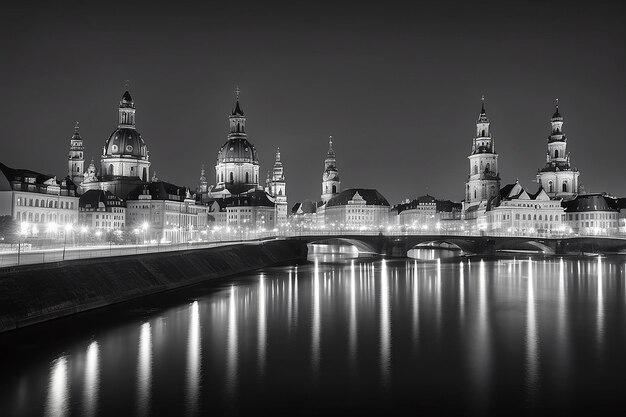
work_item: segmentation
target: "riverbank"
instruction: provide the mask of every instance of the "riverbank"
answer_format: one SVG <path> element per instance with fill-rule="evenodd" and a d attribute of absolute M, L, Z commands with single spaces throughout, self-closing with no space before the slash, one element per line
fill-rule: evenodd
<path fill-rule="evenodd" d="M 0 333 L 22 327 L 133 299 L 198 283 L 204 281 L 241 273 L 269 266 L 306 259 L 306 245 L 293 241 L 274 240 L 260 243 L 231 245 L 213 248 L 175 252 L 60 262 L 51 264 L 35 265 L 0 269 Z"/>

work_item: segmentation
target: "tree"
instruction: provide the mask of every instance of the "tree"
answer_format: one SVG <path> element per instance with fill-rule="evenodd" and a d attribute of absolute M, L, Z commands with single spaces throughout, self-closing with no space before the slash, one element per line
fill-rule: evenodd
<path fill-rule="evenodd" d="M 11 217 L 13 216 L 7 215 L 5 216 L 0 216 L 0 241 L 7 243 L 12 243 L 16 241 L 18 236 L 19 228 L 18 222 Z"/>

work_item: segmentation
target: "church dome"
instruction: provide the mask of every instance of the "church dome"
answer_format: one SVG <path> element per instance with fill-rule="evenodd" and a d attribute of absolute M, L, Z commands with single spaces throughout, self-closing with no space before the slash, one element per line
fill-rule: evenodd
<path fill-rule="evenodd" d="M 147 148 L 140 134 L 136 129 L 120 127 L 113 132 L 105 143 L 104 150 L 104 155 L 111 157 L 130 157 L 143 158 L 147 157 Z"/>
<path fill-rule="evenodd" d="M 218 163 L 233 162 L 245 162 L 258 164 L 257 152 L 254 146 L 244 137 L 235 137 L 229 139 L 219 150 L 217 159 Z"/>

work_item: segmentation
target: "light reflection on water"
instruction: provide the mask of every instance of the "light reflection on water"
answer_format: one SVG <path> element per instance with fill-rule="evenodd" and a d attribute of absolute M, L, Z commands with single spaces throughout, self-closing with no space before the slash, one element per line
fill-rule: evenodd
<path fill-rule="evenodd" d="M 585 409 L 585 404 L 599 404 L 613 411 L 624 409 L 619 392 L 596 387 L 618 387 L 626 383 L 626 360 L 607 354 L 626 350 L 626 335 L 616 330 L 626 328 L 626 293 L 624 260 L 594 259 L 538 259 L 439 261 L 357 259 L 351 256 L 337 264 L 325 264 L 317 259 L 313 264 L 272 268 L 240 278 L 219 289 L 189 290 L 189 299 L 183 298 L 136 318 L 102 312 L 101 320 L 118 320 L 94 331 L 91 317 L 89 331 L 25 356 L 18 368 L 3 362 L 5 380 L 14 384 L 0 390 L 0 411 L 0 415 L 163 415 L 248 414 L 271 408 L 293 413 L 325 411 L 330 397 L 334 411 L 421 411 L 438 413 L 505 414 L 512 409 L 540 413 L 559 408 L 573 412 Z M 117 387 L 130 379 L 134 388 L 126 394 Z M 24 389 L 31 401 L 19 400 Z M 41 378 L 48 381 L 44 388 L 35 383 Z"/>

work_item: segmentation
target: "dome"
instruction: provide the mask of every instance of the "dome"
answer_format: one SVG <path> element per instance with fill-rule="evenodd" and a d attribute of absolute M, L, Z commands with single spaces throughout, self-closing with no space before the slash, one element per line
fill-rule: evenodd
<path fill-rule="evenodd" d="M 105 142 L 104 151 L 104 156 L 125 157 L 133 157 L 142 158 L 147 156 L 147 151 L 146 146 L 138 131 L 130 128 L 118 128 L 110 135 L 109 139 Z"/>
<path fill-rule="evenodd" d="M 220 149 L 218 153 L 218 163 L 231 162 L 246 162 L 258 164 L 257 152 L 254 146 L 244 137 L 236 137 L 234 138 L 230 138 Z"/>

